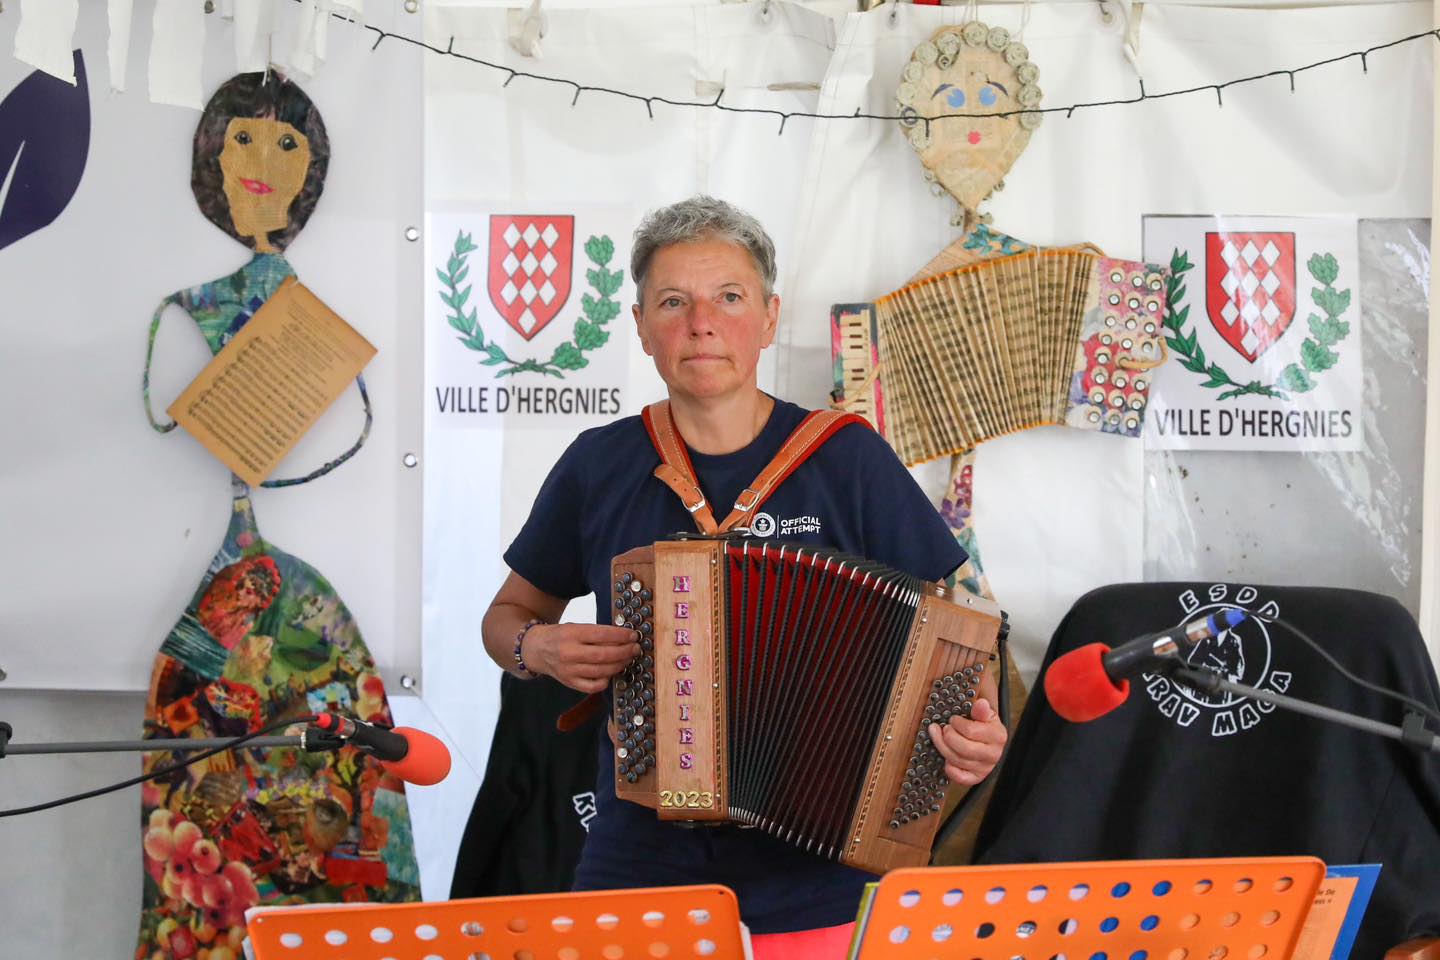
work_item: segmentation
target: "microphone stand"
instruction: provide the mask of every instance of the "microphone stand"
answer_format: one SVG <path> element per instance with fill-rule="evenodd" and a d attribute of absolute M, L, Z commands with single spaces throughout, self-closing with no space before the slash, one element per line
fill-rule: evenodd
<path fill-rule="evenodd" d="M 111 752 L 141 752 L 201 750 L 233 746 L 240 737 L 220 738 L 185 738 L 19 744 L 9 743 L 14 729 L 7 723 L 0 721 L 0 760 L 8 756 Z M 344 740 L 311 725 L 298 735 L 288 735 L 255 737 L 238 744 L 238 748 L 296 747 L 310 753 L 335 751 L 345 744 Z"/>
<path fill-rule="evenodd" d="M 1215 672 L 1184 666 L 1179 659 L 1166 658 L 1157 667 L 1193 689 L 1205 694 L 1228 693 L 1267 703 L 1299 713 L 1393 739 L 1423 750 L 1440 753 L 1440 738 L 1425 727 L 1425 718 L 1418 712 L 1407 709 L 1402 725 L 1388 724 L 1322 705 L 1232 682 Z"/>

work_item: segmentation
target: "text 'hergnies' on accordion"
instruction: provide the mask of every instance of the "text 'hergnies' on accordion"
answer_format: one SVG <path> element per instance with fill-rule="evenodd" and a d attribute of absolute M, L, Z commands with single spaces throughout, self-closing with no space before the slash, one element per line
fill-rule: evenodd
<path fill-rule="evenodd" d="M 752 538 L 695 536 L 664 541 L 624 553 L 613 561 L 613 623 L 640 631 L 642 652 L 612 683 L 617 797 L 655 808 L 661 819 L 734 822 L 755 827 L 820 855 L 876 873 L 927 863 L 949 785 L 926 727 L 969 712 L 996 646 L 1003 616 L 993 601 L 949 589 L 836 550 Z"/>

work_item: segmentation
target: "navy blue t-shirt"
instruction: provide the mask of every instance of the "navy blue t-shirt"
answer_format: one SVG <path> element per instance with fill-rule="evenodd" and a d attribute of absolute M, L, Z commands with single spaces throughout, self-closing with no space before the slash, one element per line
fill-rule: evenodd
<path fill-rule="evenodd" d="M 873 876 L 806 853 L 760 831 L 730 826 L 692 828 L 658 820 L 655 811 L 615 798 L 613 746 L 602 733 L 596 816 L 592 819 L 576 879 L 577 890 L 721 882 L 736 891 L 744 920 L 754 933 L 784 932 L 840 924 L 854 919 L 862 887 Z M 678 497 L 652 474 L 659 461 L 640 416 L 582 432 L 560 458 L 543 485 L 527 521 L 503 558 L 511 569 L 539 589 L 561 599 L 597 594 L 597 623 L 610 623 L 611 561 L 618 554 L 696 527 Z M 848 425 L 836 433 L 770 495 L 752 521 L 752 532 L 766 538 L 839 548 L 934 582 L 942 579 L 967 559 L 944 522 L 885 441 L 863 425 Z M 728 514 L 737 496 L 767 465 L 808 412 L 779 399 L 759 436 L 740 451 L 717 456 L 689 451 L 699 483 L 718 521 Z"/>

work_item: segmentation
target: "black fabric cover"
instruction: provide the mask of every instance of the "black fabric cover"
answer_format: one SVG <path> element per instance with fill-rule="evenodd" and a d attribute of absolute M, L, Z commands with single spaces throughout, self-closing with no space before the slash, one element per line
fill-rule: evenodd
<path fill-rule="evenodd" d="M 1053 712 L 1038 681 L 1007 752 L 977 841 L 977 863 L 1243 856 L 1312 855 L 1332 864 L 1383 863 L 1352 958 L 1369 960 L 1411 937 L 1440 934 L 1440 758 L 1378 736 L 1284 710 L 1256 709 L 1256 703 L 1208 704 L 1177 692 L 1167 679 L 1149 675 L 1133 679 L 1126 704 L 1089 724 L 1069 724 Z M 1116 646 L 1139 635 L 1188 621 L 1222 604 L 1292 621 L 1358 677 L 1407 694 L 1434 708 L 1440 705 L 1436 676 L 1417 627 L 1405 608 L 1390 598 L 1353 590 L 1162 583 L 1109 586 L 1082 596 L 1058 627 L 1040 670 L 1068 651 L 1096 641 Z M 1230 679 L 1398 725 L 1404 708 L 1347 680 L 1290 631 L 1251 620 L 1191 653 L 1190 663 L 1222 668 Z"/>
<path fill-rule="evenodd" d="M 597 774 L 596 743 L 605 718 L 603 710 L 582 727 L 568 734 L 557 731 L 555 723 L 558 716 L 585 696 L 545 677 L 525 682 L 506 673 L 501 678 L 501 708 L 484 777 L 460 843 L 450 894 L 454 898 L 561 892 L 570 890 L 594 806 L 594 790 Z"/>

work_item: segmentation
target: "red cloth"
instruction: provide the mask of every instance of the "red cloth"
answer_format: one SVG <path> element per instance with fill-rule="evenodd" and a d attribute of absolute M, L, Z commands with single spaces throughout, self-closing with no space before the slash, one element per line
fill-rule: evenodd
<path fill-rule="evenodd" d="M 751 940 L 753 960 L 842 960 L 846 957 L 856 924 L 852 922 L 841 925 L 786 933 L 753 935 Z"/>

